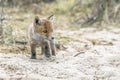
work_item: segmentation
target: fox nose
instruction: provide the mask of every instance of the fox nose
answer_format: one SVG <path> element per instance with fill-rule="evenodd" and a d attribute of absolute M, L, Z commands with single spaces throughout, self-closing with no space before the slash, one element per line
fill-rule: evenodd
<path fill-rule="evenodd" d="M 46 39 L 49 40 L 54 40 L 54 37 L 52 37 L 46 36 Z"/>
<path fill-rule="evenodd" d="M 53 40 L 54 38 L 55 37 L 50 38 Z"/>

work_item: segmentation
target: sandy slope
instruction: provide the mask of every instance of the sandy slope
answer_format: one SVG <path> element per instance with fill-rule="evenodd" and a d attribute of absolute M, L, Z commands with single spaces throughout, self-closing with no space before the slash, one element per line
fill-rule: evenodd
<path fill-rule="evenodd" d="M 40 59 L 38 55 L 38 59 L 34 60 L 29 59 L 30 55 L 16 54 L 6 54 L 0 53 L 0 80 L 120 80 L 120 38 L 119 31 L 116 31 L 112 30 L 112 32 L 108 31 L 101 31 L 95 32 L 97 31 L 91 30 L 91 35 L 90 32 L 90 30 L 88 31 L 81 30 L 81 32 L 79 32 L 73 31 L 75 32 L 70 33 L 69 37 L 73 37 L 72 34 L 76 34 L 78 33 L 78 37 L 79 35 L 80 39 L 85 40 L 82 42 L 69 42 L 69 45 L 66 50 L 61 50 L 57 52 L 57 55 L 55 60 L 54 61 L 48 60 L 45 58 L 41 60 Z M 81 51 L 83 50 L 85 52 L 76 56 L 75 55 Z M 85 41 L 87 43 L 87 48 L 84 44 Z"/>

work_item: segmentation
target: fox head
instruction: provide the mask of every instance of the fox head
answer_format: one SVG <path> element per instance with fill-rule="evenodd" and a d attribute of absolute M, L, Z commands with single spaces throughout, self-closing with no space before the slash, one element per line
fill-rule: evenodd
<path fill-rule="evenodd" d="M 40 35 L 44 37 L 48 38 L 52 35 L 53 31 L 52 20 L 53 22 L 53 15 L 52 15 L 47 18 L 41 18 L 41 19 L 37 16 L 35 17 L 34 22 L 35 31 Z"/>

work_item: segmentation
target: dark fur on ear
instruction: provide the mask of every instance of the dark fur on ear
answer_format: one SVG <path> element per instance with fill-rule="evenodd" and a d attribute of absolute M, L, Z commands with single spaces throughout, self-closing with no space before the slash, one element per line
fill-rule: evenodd
<path fill-rule="evenodd" d="M 52 21 L 53 19 L 54 14 L 53 16 L 53 14 L 48 17 L 48 19 Z"/>
<path fill-rule="evenodd" d="M 34 20 L 34 23 L 35 25 L 40 24 L 40 20 L 38 16 L 36 16 Z"/>

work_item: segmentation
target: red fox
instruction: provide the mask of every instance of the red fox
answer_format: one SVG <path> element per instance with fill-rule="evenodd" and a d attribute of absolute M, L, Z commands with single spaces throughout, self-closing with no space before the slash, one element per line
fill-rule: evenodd
<path fill-rule="evenodd" d="M 29 26 L 27 35 L 29 44 L 30 44 L 31 50 L 31 59 L 36 59 L 36 47 L 39 46 L 41 47 L 42 51 L 41 55 L 42 53 L 42 55 L 45 54 L 45 56 L 49 58 L 50 57 L 52 56 L 50 55 L 55 56 L 56 54 L 56 50 L 54 41 L 53 32 L 54 34 L 52 21 L 53 19 L 53 15 L 52 15 L 47 18 L 38 18 L 40 17 L 36 16 L 33 23 Z"/>

